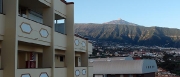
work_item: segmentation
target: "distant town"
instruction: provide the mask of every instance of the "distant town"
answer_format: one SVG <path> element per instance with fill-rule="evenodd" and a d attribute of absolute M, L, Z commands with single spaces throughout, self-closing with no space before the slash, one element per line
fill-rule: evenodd
<path fill-rule="evenodd" d="M 180 49 L 178 48 L 169 47 L 151 46 L 142 46 L 134 45 L 136 46 L 130 45 L 122 45 L 115 43 L 98 43 L 94 41 L 92 41 L 93 45 L 93 52 L 91 56 L 90 54 L 90 58 L 100 58 L 117 57 L 132 57 L 136 60 L 143 59 L 152 59 L 156 61 L 158 66 L 158 72 L 156 73 L 156 77 L 165 77 L 163 76 L 170 77 L 180 77 L 179 74 L 180 76 Z"/>

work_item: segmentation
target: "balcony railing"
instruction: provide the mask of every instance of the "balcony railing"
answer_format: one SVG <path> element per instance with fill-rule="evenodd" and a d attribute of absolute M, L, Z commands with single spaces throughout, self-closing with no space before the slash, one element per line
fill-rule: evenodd
<path fill-rule="evenodd" d="M 22 17 L 18 17 L 18 23 L 19 27 L 17 31 L 18 31 L 18 36 L 20 37 L 19 40 L 22 41 L 34 43 L 44 45 L 49 46 L 51 41 L 51 28 L 42 24 L 38 23 L 28 19 Z M 38 41 L 40 42 L 37 42 Z"/>
<path fill-rule="evenodd" d="M 44 5 L 50 6 L 51 2 L 51 0 L 39 0 L 40 2 L 46 4 Z"/>
<path fill-rule="evenodd" d="M 56 32 L 54 32 L 55 38 L 55 48 L 57 49 L 66 50 L 66 42 L 67 44 L 66 39 L 67 41 L 66 37 L 67 39 L 66 35 Z"/>
<path fill-rule="evenodd" d="M 59 23 L 55 24 L 55 32 L 56 32 L 66 35 L 65 30 L 65 24 L 63 23 Z"/>
<path fill-rule="evenodd" d="M 90 66 L 88 68 L 88 77 L 93 77 L 93 68 L 94 67 Z"/>
<path fill-rule="evenodd" d="M 66 16 L 66 4 L 63 2 L 59 0 L 54 0 L 55 2 L 54 1 L 55 5 L 55 8 L 54 9 L 56 14 L 57 14 L 65 18 Z"/>
<path fill-rule="evenodd" d="M 19 16 L 24 18 L 28 20 L 30 20 L 37 23 L 42 24 L 42 25 L 50 27 L 49 25 L 46 25 L 41 22 L 36 21 L 32 19 L 22 16 L 24 15 L 19 15 Z"/>
<path fill-rule="evenodd" d="M 55 68 L 55 72 L 54 70 L 55 74 L 54 72 L 55 76 L 53 77 L 67 77 L 67 68 Z"/>
<path fill-rule="evenodd" d="M 92 54 L 92 50 L 93 52 L 92 47 L 92 43 L 89 43 L 88 41 L 88 54 Z"/>
<path fill-rule="evenodd" d="M 85 39 L 75 36 L 75 43 L 74 41 L 75 47 L 75 51 L 86 52 L 87 45 L 86 47 L 86 45 L 87 41 Z"/>
<path fill-rule="evenodd" d="M 88 72 L 87 67 L 75 67 L 75 76 L 83 77 L 87 77 L 88 73 L 87 75 Z"/>
<path fill-rule="evenodd" d="M 17 69 L 17 77 L 43 77 L 41 76 L 50 77 L 52 76 L 51 73 L 51 68 L 44 68 L 40 69 Z M 25 76 L 23 76 L 23 75 L 24 75 Z"/>

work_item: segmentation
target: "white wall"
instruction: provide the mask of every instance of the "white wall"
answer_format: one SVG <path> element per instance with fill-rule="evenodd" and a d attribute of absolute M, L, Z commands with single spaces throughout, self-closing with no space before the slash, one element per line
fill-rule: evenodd
<path fill-rule="evenodd" d="M 148 73 L 153 72 L 157 72 L 157 65 L 155 61 L 156 60 L 143 60 L 143 67 L 142 65 L 143 69 L 142 67 L 142 73 Z"/>

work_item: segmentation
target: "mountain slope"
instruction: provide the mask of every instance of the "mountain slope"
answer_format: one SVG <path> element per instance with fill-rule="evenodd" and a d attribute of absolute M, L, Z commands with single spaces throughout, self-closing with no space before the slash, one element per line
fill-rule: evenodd
<path fill-rule="evenodd" d="M 132 25 L 137 26 L 137 24 L 132 23 L 119 18 L 118 20 L 113 20 L 108 22 L 102 23 L 105 24 L 115 24 L 128 25 Z"/>
<path fill-rule="evenodd" d="M 164 45 L 172 47 L 180 47 L 180 30 L 176 29 L 165 28 L 157 27 L 152 27 L 136 26 L 132 25 L 114 24 L 75 24 L 75 33 L 81 34 L 83 36 L 91 38 L 89 39 L 104 41 L 110 41 L 114 42 L 125 43 L 133 45 L 144 45 L 151 46 L 153 45 L 164 46 Z"/>

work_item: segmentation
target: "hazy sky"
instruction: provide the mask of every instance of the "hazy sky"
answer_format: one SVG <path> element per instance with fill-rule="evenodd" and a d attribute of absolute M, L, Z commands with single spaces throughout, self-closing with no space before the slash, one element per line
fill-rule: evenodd
<path fill-rule="evenodd" d="M 141 25 L 148 26 L 157 26 L 175 28 L 179 28 L 180 30 L 180 0 L 65 0 L 75 2 L 75 23 L 102 23 L 107 22 L 112 20 L 116 20 L 120 18 L 127 21 Z"/>

